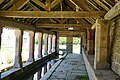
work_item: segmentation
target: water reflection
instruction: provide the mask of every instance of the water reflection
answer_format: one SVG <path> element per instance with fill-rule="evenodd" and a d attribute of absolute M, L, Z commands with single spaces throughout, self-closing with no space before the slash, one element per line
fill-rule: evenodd
<path fill-rule="evenodd" d="M 30 75 L 28 74 L 27 78 L 24 79 L 25 80 L 40 80 L 44 75 L 44 69 L 45 71 L 44 67 L 43 65 L 43 67 L 39 69 L 39 70 L 34 73 Z M 51 67 L 52 66 L 54 65 L 55 61 L 53 60 L 49 61 L 47 63 L 47 69 L 48 71 Z M 22 80 L 23 80 L 23 79 L 22 79 Z"/>

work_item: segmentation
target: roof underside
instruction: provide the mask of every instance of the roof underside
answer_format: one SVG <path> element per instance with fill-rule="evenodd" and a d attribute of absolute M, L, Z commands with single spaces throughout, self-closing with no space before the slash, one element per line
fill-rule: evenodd
<path fill-rule="evenodd" d="M 40 27 L 46 29 L 54 31 L 63 31 L 68 30 L 69 27 L 73 27 L 75 31 L 85 30 L 86 29 L 91 27 L 95 22 L 96 18 L 102 18 L 107 11 L 112 8 L 115 4 L 115 0 L 0 0 L 0 7 L 1 13 L 0 11 L 0 16 L 5 17 L 7 17 L 19 22 L 24 23 L 26 23 L 32 25 L 36 25 L 36 27 Z"/>

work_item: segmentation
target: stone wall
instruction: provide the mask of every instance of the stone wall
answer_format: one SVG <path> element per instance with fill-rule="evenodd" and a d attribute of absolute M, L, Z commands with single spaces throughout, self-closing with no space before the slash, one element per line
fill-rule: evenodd
<path fill-rule="evenodd" d="M 119 75 L 120 75 L 120 16 L 116 18 L 114 22 L 112 22 L 110 29 L 110 43 L 111 41 L 110 47 L 111 59 L 112 63 L 111 67 L 113 71 Z"/>

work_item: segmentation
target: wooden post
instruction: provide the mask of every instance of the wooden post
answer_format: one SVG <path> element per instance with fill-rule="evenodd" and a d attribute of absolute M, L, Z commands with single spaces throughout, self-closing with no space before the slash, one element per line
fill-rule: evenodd
<path fill-rule="evenodd" d="M 42 33 L 38 33 L 38 58 L 42 58 L 43 57 L 42 52 L 42 42 L 43 34 Z"/>
<path fill-rule="evenodd" d="M 89 55 L 93 55 L 93 30 L 89 29 L 87 31 L 87 54 Z"/>
<path fill-rule="evenodd" d="M 29 31 L 29 57 L 28 62 L 33 62 L 34 60 L 34 43 L 35 33 L 31 31 L 30 33 Z"/>
<path fill-rule="evenodd" d="M 108 54 L 107 56 L 108 52 L 108 43 L 109 45 L 108 40 L 108 33 L 109 29 L 108 22 L 102 19 L 97 19 L 96 22 L 97 25 L 96 25 L 95 40 L 95 52 L 94 67 L 96 69 L 104 69 L 109 68 L 109 65 L 107 61 L 107 58 Z"/>
<path fill-rule="evenodd" d="M 21 30 L 15 30 L 15 38 L 16 36 L 15 40 L 16 38 L 15 43 L 15 57 L 14 68 L 22 68 L 22 59 L 21 55 L 22 51 L 22 45 L 23 35 L 23 31 Z"/>

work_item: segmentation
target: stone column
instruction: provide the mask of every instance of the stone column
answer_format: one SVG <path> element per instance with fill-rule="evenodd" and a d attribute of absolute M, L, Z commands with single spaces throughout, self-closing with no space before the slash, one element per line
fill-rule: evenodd
<path fill-rule="evenodd" d="M 108 46 L 109 42 L 108 44 L 108 38 L 109 26 L 108 22 L 102 19 L 97 19 L 96 21 L 96 25 L 95 40 L 95 53 L 94 64 L 94 68 L 97 69 L 104 69 L 109 68 L 109 65 L 107 61 Z"/>
<path fill-rule="evenodd" d="M 35 33 L 31 31 L 30 33 L 29 31 L 29 57 L 28 62 L 33 62 L 34 60 L 34 43 Z"/>
<path fill-rule="evenodd" d="M 3 28 L 1 26 L 0 29 L 0 52 L 1 50 L 1 45 L 2 33 Z M 0 71 L 0 80 L 1 80 L 1 69 Z"/>
<path fill-rule="evenodd" d="M 42 58 L 43 57 L 42 52 L 42 42 L 43 34 L 42 33 L 38 33 L 38 58 Z"/>
<path fill-rule="evenodd" d="M 55 39 L 56 39 L 55 35 L 53 35 L 52 40 L 52 52 L 55 52 Z"/>
<path fill-rule="evenodd" d="M 48 34 L 44 34 L 44 56 L 47 56 L 48 54 Z M 44 66 L 44 75 L 47 71 L 47 62 Z"/>
<path fill-rule="evenodd" d="M 80 42 L 81 40 L 80 45 L 80 54 L 82 54 L 82 47 L 83 49 L 82 42 L 82 37 L 80 37 Z"/>
<path fill-rule="evenodd" d="M 1 45 L 2 35 L 3 29 L 4 28 L 0 27 L 0 51 L 1 49 Z"/>
<path fill-rule="evenodd" d="M 43 57 L 42 52 L 42 42 L 43 34 L 42 33 L 38 33 L 38 58 L 42 59 L 41 58 Z M 38 72 L 38 73 L 37 75 L 39 80 L 41 77 L 42 70 L 42 66 Z"/>
<path fill-rule="evenodd" d="M 72 53 L 73 51 L 73 37 L 67 37 L 67 51 L 68 53 Z"/>
<path fill-rule="evenodd" d="M 84 33 L 86 32 L 82 33 L 82 44 L 84 49 L 86 50 L 87 45 L 86 40 L 86 33 Z"/>
<path fill-rule="evenodd" d="M 93 44 L 93 36 L 94 38 L 93 34 L 93 30 L 89 29 L 87 31 L 87 54 L 89 55 L 93 55 L 93 47 L 94 49 Z"/>
<path fill-rule="evenodd" d="M 23 35 L 23 31 L 21 30 L 15 30 L 15 57 L 14 68 L 22 68 L 22 55 L 21 57 L 22 49 L 22 45 Z"/>
<path fill-rule="evenodd" d="M 52 52 L 52 35 L 49 35 L 48 40 L 48 54 L 51 54 Z"/>
<path fill-rule="evenodd" d="M 48 55 L 48 34 L 44 34 L 44 56 Z"/>

